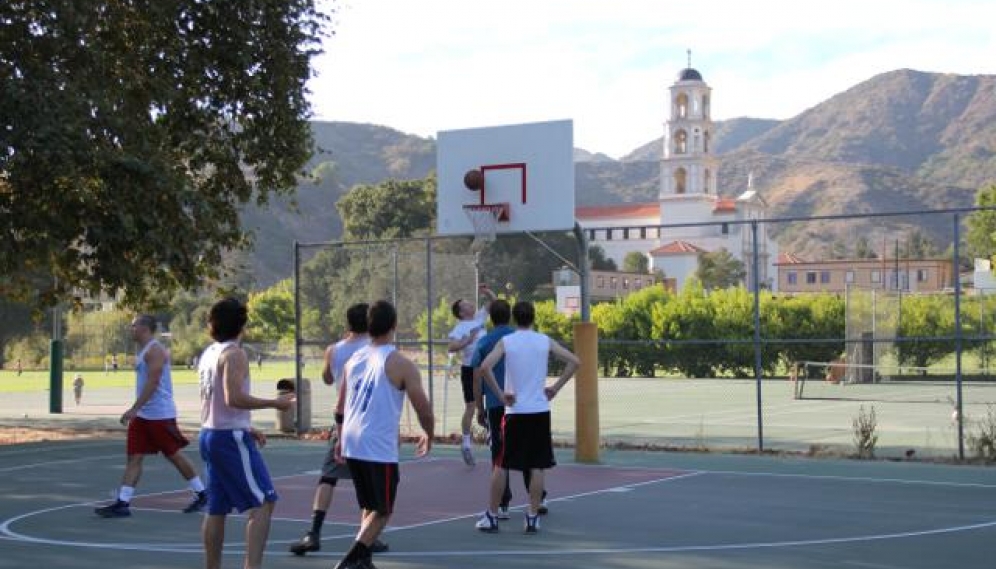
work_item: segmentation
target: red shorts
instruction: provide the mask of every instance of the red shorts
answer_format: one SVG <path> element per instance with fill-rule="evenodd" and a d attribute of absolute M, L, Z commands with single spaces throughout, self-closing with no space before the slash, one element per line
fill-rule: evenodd
<path fill-rule="evenodd" d="M 148 454 L 154 454 L 162 452 L 164 456 L 172 456 L 189 444 L 177 425 L 175 419 L 150 420 L 139 417 L 135 417 L 129 422 L 127 436 L 127 455 Z"/>

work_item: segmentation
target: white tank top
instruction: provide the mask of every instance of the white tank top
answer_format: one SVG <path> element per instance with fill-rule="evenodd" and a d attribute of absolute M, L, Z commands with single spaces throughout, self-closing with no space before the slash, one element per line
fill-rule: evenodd
<path fill-rule="evenodd" d="M 149 378 L 149 369 L 144 357 L 152 346 L 160 346 L 166 353 L 160 380 L 156 390 L 148 401 L 139 410 L 137 415 L 143 419 L 154 420 L 171 419 L 176 418 L 177 414 L 173 393 L 169 355 L 157 340 L 150 340 L 138 353 L 136 357 L 136 397 L 142 392 Z"/>
<path fill-rule="evenodd" d="M 214 429 L 249 429 L 251 425 L 251 412 L 247 409 L 238 409 L 230 407 L 225 403 L 224 380 L 219 365 L 220 355 L 227 349 L 241 349 L 235 340 L 227 342 L 217 342 L 207 347 L 199 359 L 198 370 L 200 385 L 202 427 Z M 250 378 L 248 372 L 242 383 L 241 388 L 244 393 L 250 393 Z"/>
<path fill-rule="evenodd" d="M 530 330 L 518 330 L 500 339 L 504 343 L 505 363 L 505 391 L 516 395 L 515 405 L 505 407 L 507 414 L 539 413 L 551 410 L 544 391 L 546 384 L 551 339 L 544 334 Z"/>
<path fill-rule="evenodd" d="M 386 359 L 396 350 L 393 345 L 370 345 L 357 351 L 346 365 L 347 396 L 342 434 L 343 455 L 350 458 L 382 463 L 398 463 L 398 430 L 405 394 L 392 384 L 386 373 Z"/>

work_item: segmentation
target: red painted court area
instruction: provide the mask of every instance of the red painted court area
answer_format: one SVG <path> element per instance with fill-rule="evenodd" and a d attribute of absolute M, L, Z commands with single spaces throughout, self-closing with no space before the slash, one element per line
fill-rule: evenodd
<path fill-rule="evenodd" d="M 395 528 L 427 524 L 475 515 L 486 508 L 491 465 L 480 463 L 472 468 L 455 459 L 431 459 L 406 462 L 400 465 L 401 480 L 391 526 Z M 595 467 L 576 465 L 562 465 L 547 471 L 546 483 L 552 510 L 558 502 L 585 495 L 667 479 L 685 474 L 686 471 L 664 469 Z M 279 518 L 306 521 L 311 518 L 313 493 L 319 477 L 315 474 L 301 474 L 274 479 L 280 499 L 274 515 Z M 328 520 L 335 523 L 356 524 L 358 511 L 351 481 L 342 479 L 337 486 Z M 189 500 L 189 493 L 183 491 L 158 495 L 136 497 L 132 505 L 138 508 L 178 510 Z M 513 471 L 511 475 L 512 507 L 525 506 L 527 499 L 521 473 Z"/>

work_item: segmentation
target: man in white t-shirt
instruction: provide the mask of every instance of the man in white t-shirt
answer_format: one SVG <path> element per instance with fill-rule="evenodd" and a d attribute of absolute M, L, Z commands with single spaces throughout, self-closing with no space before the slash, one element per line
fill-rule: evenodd
<path fill-rule="evenodd" d="M 477 342 L 485 333 L 489 305 L 497 297 L 485 284 L 481 284 L 478 291 L 489 299 L 480 309 L 476 309 L 469 301 L 459 299 L 452 304 L 451 311 L 458 321 L 448 335 L 449 340 L 448 351 L 452 353 L 459 353 L 461 360 L 461 384 L 465 407 L 461 420 L 462 440 L 461 448 L 463 459 L 469 467 L 475 464 L 472 450 L 471 427 L 475 411 L 474 382 L 474 369 L 471 365 Z"/>
<path fill-rule="evenodd" d="M 489 388 L 496 393 L 502 393 L 506 405 L 503 429 L 504 447 L 501 457 L 501 467 L 492 470 L 489 506 L 475 525 L 480 531 L 498 532 L 497 515 L 507 481 L 508 469 L 530 472 L 529 494 L 530 502 L 525 521 L 525 532 L 537 533 L 544 485 L 545 470 L 555 466 L 551 433 L 550 402 L 574 374 L 580 362 L 574 354 L 547 336 L 532 329 L 536 312 L 530 302 L 517 302 L 511 311 L 518 330 L 502 338 L 481 364 L 480 371 Z M 565 368 L 553 386 L 546 386 L 549 359 L 550 354 L 565 362 Z M 492 369 L 504 356 L 505 376 L 504 389 L 498 385 Z"/>

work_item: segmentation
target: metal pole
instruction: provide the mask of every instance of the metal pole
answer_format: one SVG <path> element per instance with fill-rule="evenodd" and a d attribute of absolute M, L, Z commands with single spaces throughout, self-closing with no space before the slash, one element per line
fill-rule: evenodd
<path fill-rule="evenodd" d="M 579 283 L 579 287 L 581 298 L 581 322 L 590 322 L 590 302 L 589 279 L 588 245 L 588 240 L 584 231 L 578 223 L 574 224 L 574 232 L 578 242 L 579 256 L 578 263 Z"/>
<path fill-rule="evenodd" d="M 428 396 L 431 405 L 434 401 L 434 381 L 433 316 L 434 311 L 433 294 L 432 263 L 432 240 L 427 238 L 425 241 L 426 245 L 426 290 L 427 294 L 426 303 L 428 317 L 427 322 L 428 356 Z"/>
<path fill-rule="evenodd" d="M 754 370 L 756 382 L 756 394 L 758 437 L 758 452 L 764 452 L 762 393 L 762 352 L 761 348 L 760 319 L 759 256 L 758 245 L 758 223 L 755 218 L 751 223 L 752 249 L 753 254 L 752 263 L 752 269 L 753 277 L 751 285 L 753 290 L 754 300 L 753 314 L 754 320 L 754 338 L 753 342 L 755 355 L 754 362 Z"/>
<path fill-rule="evenodd" d="M 398 261 L 398 247 L 395 243 L 393 250 L 393 278 L 392 299 L 392 303 L 397 310 L 398 304 L 398 292 L 399 284 Z"/>
<path fill-rule="evenodd" d="M 302 419 L 303 406 L 302 387 L 302 377 L 300 365 L 301 361 L 301 346 L 302 342 L 301 323 L 300 286 L 300 243 L 294 240 L 294 271 L 293 278 L 294 300 L 295 335 L 294 349 L 295 375 L 296 410 L 295 417 L 295 429 L 299 435 L 303 432 L 302 427 L 304 423 Z"/>
<path fill-rule="evenodd" d="M 50 388 L 49 392 L 50 398 L 49 413 L 54 414 L 61 414 L 63 410 L 62 400 L 63 392 L 63 344 L 61 338 L 60 308 L 57 303 L 52 310 L 53 319 L 52 337 L 50 344 L 49 364 L 50 370 Z"/>
<path fill-rule="evenodd" d="M 955 213 L 953 217 L 953 272 L 955 295 L 955 352 L 956 358 L 955 362 L 956 398 L 958 441 L 958 455 L 960 460 L 964 460 L 964 424 L 963 401 L 962 368 L 962 337 L 961 314 L 961 289 L 959 261 L 960 257 L 959 244 L 960 237 L 959 214 Z"/>

